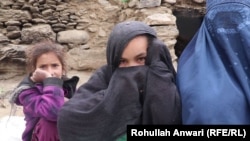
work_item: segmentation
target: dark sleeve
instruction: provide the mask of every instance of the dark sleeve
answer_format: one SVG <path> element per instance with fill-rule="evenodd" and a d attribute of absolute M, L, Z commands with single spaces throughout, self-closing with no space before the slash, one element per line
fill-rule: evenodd
<path fill-rule="evenodd" d="M 159 63 L 155 65 L 151 65 L 151 67 L 147 75 L 146 90 L 145 88 L 143 107 L 143 123 L 146 124 L 181 124 L 181 101 L 178 90 L 176 86 L 172 72 L 167 69 L 165 68 L 167 67 L 161 67 L 165 65 L 160 63 Z"/>
<path fill-rule="evenodd" d="M 176 74 L 175 70 L 173 66 L 170 54 L 166 46 L 162 41 L 157 39 L 153 40 L 151 45 L 148 49 L 148 54 L 146 60 L 146 64 L 149 68 L 147 75 L 145 91 L 143 95 L 143 124 L 181 124 L 181 101 L 178 90 L 176 86 L 176 79 L 175 81 Z"/>
<path fill-rule="evenodd" d="M 173 65 L 172 58 L 170 53 L 169 50 L 165 44 L 165 43 L 160 40 L 156 38 L 155 38 L 152 42 L 148 48 L 148 53 L 146 59 L 146 65 L 150 66 L 152 64 L 157 61 L 160 61 L 165 64 L 165 67 L 173 74 L 174 80 L 175 82 L 176 76 L 176 71 Z"/>
<path fill-rule="evenodd" d="M 72 77 L 72 78 L 65 80 L 64 79 L 63 88 L 64 88 L 66 92 L 65 93 L 65 97 L 70 98 L 72 97 L 76 90 L 79 79 L 79 77 L 75 76 Z"/>

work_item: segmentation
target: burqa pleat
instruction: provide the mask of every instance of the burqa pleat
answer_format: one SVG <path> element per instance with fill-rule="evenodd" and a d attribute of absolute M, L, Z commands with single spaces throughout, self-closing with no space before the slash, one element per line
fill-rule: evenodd
<path fill-rule="evenodd" d="M 207 11 L 202 24 L 199 30 L 184 50 L 178 61 L 177 74 L 177 86 L 178 86 L 182 101 L 182 115 L 184 124 L 250 124 L 250 85 L 249 81 L 250 77 L 250 0 L 207 0 Z"/>

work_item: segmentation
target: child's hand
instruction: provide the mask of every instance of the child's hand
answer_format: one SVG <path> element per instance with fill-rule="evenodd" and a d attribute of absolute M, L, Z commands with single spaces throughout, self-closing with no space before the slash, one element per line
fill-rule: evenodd
<path fill-rule="evenodd" d="M 64 98 L 64 102 L 67 102 L 69 99 L 65 97 Z"/>
<path fill-rule="evenodd" d="M 42 82 L 45 78 L 49 77 L 53 77 L 51 76 L 53 75 L 48 72 L 39 68 L 37 68 L 33 73 L 31 77 L 31 80 L 34 82 Z"/>

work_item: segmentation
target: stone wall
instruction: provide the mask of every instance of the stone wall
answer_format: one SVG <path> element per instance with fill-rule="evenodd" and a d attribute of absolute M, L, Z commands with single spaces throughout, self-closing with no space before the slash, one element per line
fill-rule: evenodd
<path fill-rule="evenodd" d="M 63 45 L 68 50 L 68 61 L 71 69 L 78 70 L 96 69 L 106 63 L 105 51 L 107 39 L 112 28 L 116 23 L 127 20 L 137 20 L 142 21 L 153 27 L 157 32 L 159 38 L 165 42 L 171 53 L 173 61 L 176 67 L 177 61 L 174 48 L 179 32 L 176 23 L 176 17 L 173 13 L 174 9 L 189 7 L 204 10 L 205 0 L 0 0 L 0 74 L 10 73 L 19 74 L 25 72 L 25 62 L 24 49 L 28 46 L 41 40 L 47 38 L 54 40 Z"/>

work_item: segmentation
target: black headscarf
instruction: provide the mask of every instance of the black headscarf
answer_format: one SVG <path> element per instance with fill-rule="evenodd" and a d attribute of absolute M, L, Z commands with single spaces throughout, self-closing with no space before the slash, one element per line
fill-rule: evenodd
<path fill-rule="evenodd" d="M 118 23 L 113 29 L 108 40 L 107 48 L 106 52 L 107 56 L 107 64 L 111 66 L 113 66 L 113 68 L 117 68 L 118 67 L 121 56 L 124 49 L 130 40 L 139 35 L 146 34 L 156 37 L 156 32 L 151 28 L 149 28 L 149 26 L 141 22 L 137 21 L 130 21 L 126 22 Z"/>
<path fill-rule="evenodd" d="M 175 71 L 173 67 L 170 55 L 165 45 L 157 39 L 155 31 L 149 26 L 142 22 L 136 21 L 118 23 L 113 29 L 110 35 L 107 48 L 107 64 L 102 67 L 95 72 L 86 83 L 79 87 L 76 93 L 63 107 L 59 113 L 58 126 L 59 134 L 61 141 L 111 141 L 126 133 L 126 127 L 130 124 L 181 124 L 181 108 L 179 95 L 175 83 Z M 146 66 L 138 66 L 123 68 L 118 67 L 122 52 L 130 40 L 137 36 L 144 34 L 154 37 L 152 41 L 149 45 L 146 62 Z"/>

